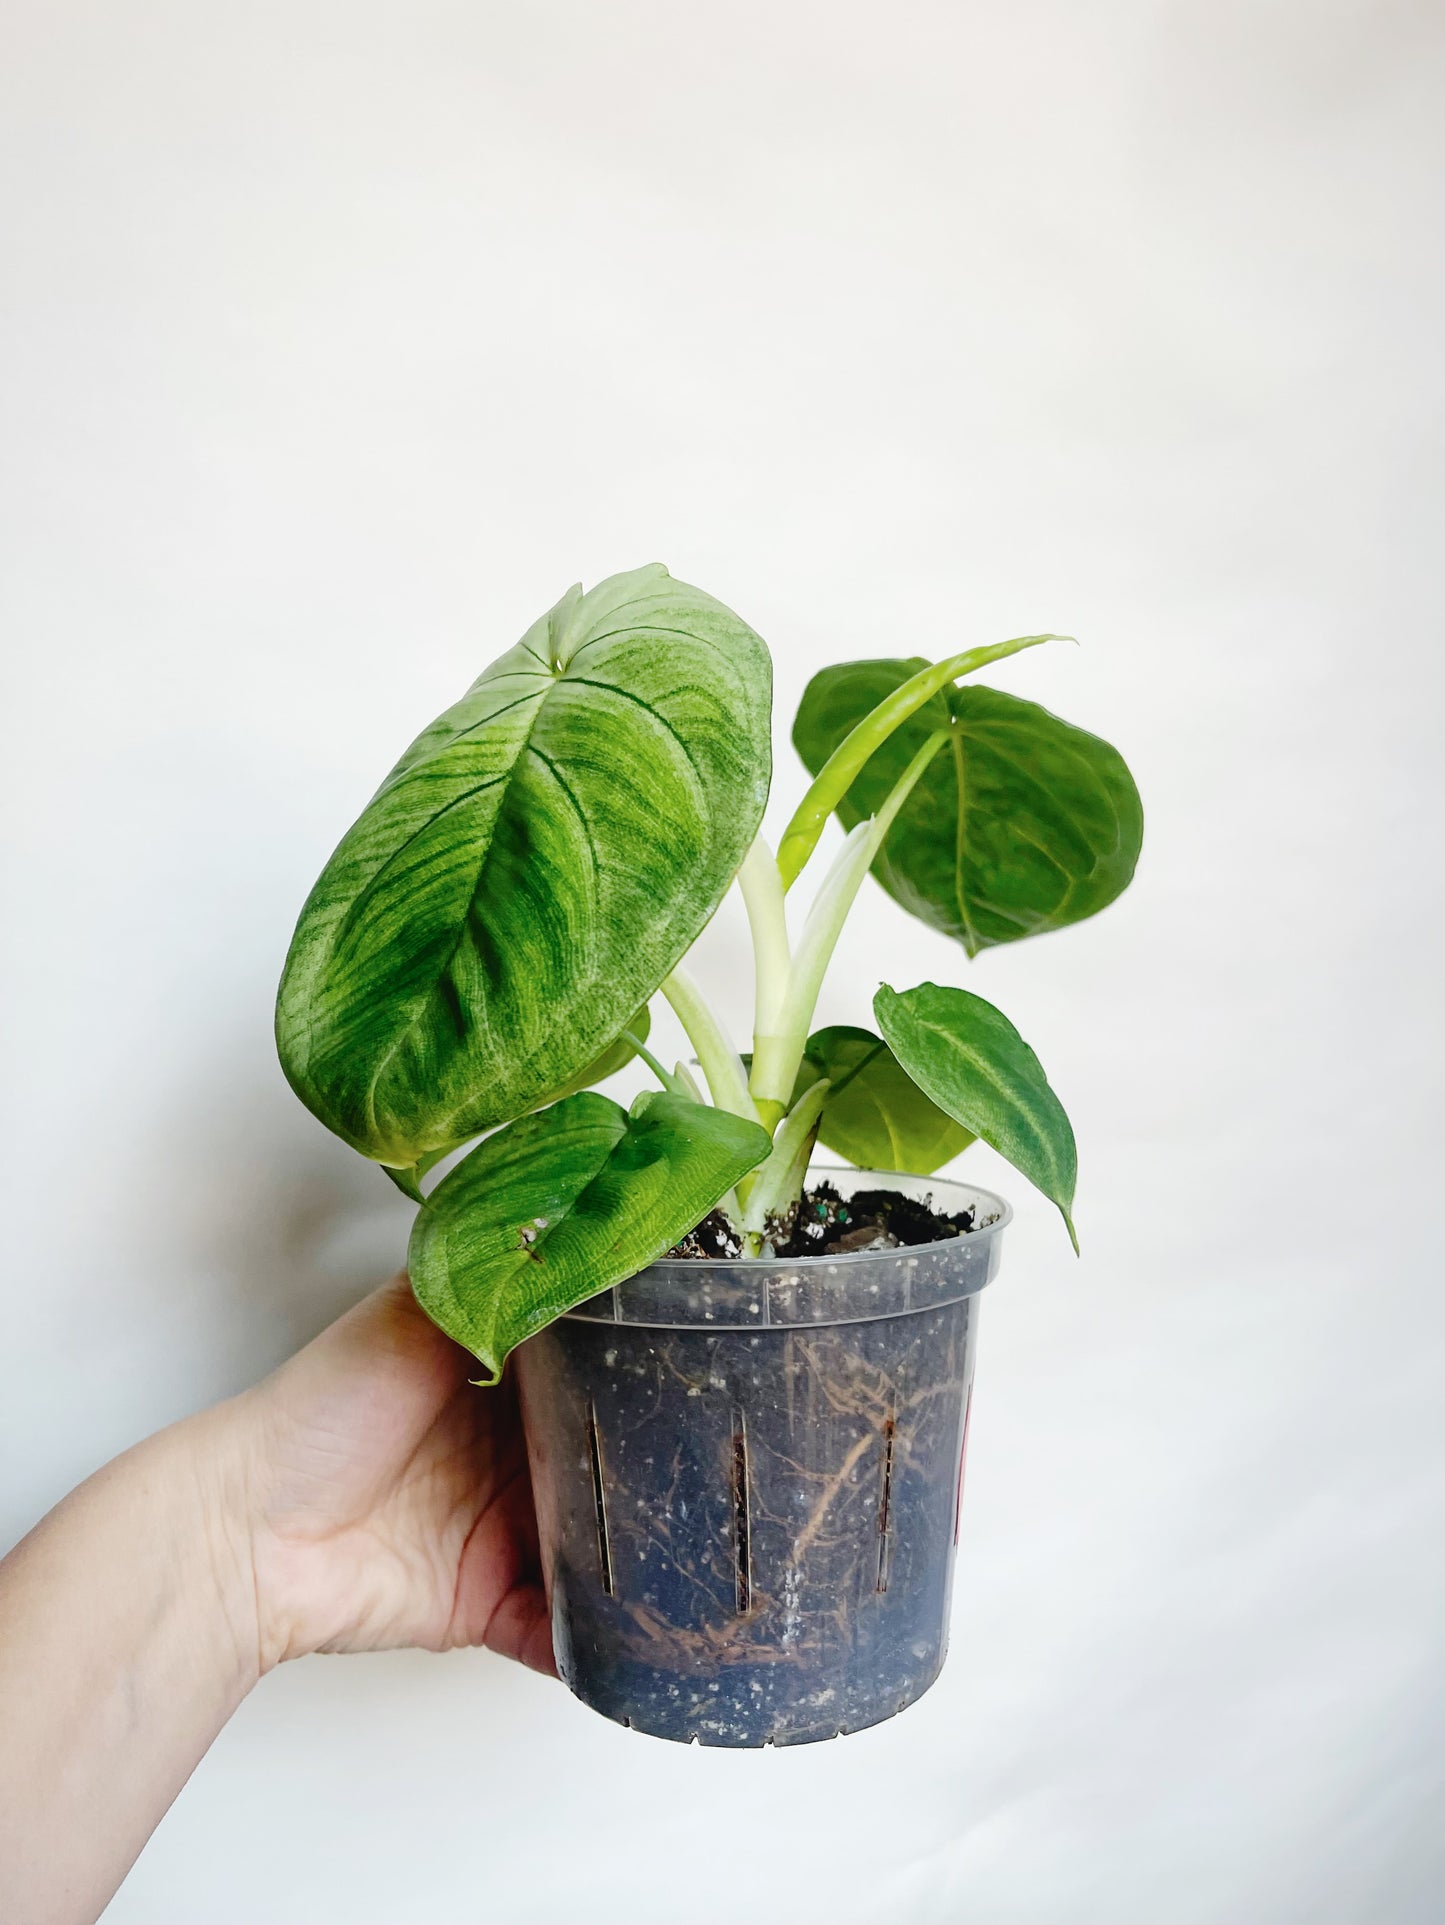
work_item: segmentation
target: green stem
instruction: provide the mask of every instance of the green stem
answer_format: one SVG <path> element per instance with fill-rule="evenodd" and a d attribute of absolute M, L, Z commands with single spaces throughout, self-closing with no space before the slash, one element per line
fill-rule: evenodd
<path fill-rule="evenodd" d="M 676 1095 L 696 1095 L 695 1089 L 689 1087 L 690 1078 L 686 1084 L 681 1077 L 667 1071 L 659 1060 L 632 1031 L 624 1031 L 621 1038 L 632 1046 L 636 1054 L 656 1078 L 666 1092 Z"/>
<path fill-rule="evenodd" d="M 420 1204 L 426 1200 L 419 1181 L 449 1152 L 445 1149 L 436 1149 L 422 1154 L 413 1165 L 403 1166 L 379 1165 L 399 1190 L 410 1199 Z"/>
<path fill-rule="evenodd" d="M 893 691 L 853 728 L 820 770 L 791 819 L 780 842 L 777 863 L 784 890 L 789 889 L 814 851 L 827 821 L 869 759 L 897 728 L 948 684 L 1003 658 L 1048 641 L 1073 638 L 1042 633 L 968 650 L 919 671 Z"/>

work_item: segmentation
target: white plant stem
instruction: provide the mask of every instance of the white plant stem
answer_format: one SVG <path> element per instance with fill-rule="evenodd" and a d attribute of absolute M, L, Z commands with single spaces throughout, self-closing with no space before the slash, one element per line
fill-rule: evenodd
<path fill-rule="evenodd" d="M 737 877 L 750 926 L 755 964 L 755 1029 L 767 1033 L 775 1027 L 787 989 L 791 966 L 784 891 L 777 862 L 768 844 L 759 836 L 751 845 Z"/>
<path fill-rule="evenodd" d="M 760 1021 L 755 1043 L 751 1083 L 752 1097 L 766 1117 L 770 1106 L 789 1104 L 826 971 L 845 922 L 864 879 L 897 814 L 936 753 L 948 739 L 947 730 L 934 733 L 908 766 L 873 820 L 858 824 L 848 835 L 819 888 L 789 967 L 787 986 L 774 1026 L 766 1030 Z"/>
<path fill-rule="evenodd" d="M 718 1016 L 687 969 L 680 964 L 660 987 L 687 1035 L 716 1107 L 765 1127 L 774 1135 L 772 1151 L 760 1167 L 743 1178 L 723 1203 L 734 1223 L 741 1217 L 745 1256 L 762 1255 L 768 1220 L 783 1214 L 800 1193 L 830 1083 L 818 1080 L 793 1105 L 791 1101 L 824 978 L 843 927 L 867 873 L 897 815 L 934 756 L 948 740 L 948 730 L 938 730 L 913 758 L 873 819 L 854 827 L 822 880 L 795 951 L 790 945 L 785 908 L 785 875 L 763 838 L 753 841 L 737 877 L 749 921 L 755 964 L 755 1036 L 750 1077 Z"/>

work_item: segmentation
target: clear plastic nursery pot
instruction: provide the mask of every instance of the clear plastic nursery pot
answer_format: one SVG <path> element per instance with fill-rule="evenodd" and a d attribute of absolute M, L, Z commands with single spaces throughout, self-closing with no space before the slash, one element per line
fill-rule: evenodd
<path fill-rule="evenodd" d="M 660 1737 L 734 1747 L 811 1742 L 866 1727 L 899 1712 L 929 1688 L 944 1663 L 980 1292 L 996 1272 L 1010 1208 L 996 1195 L 957 1183 L 849 1169 L 826 1173 L 842 1192 L 890 1187 L 975 1221 L 969 1233 L 930 1245 L 799 1259 L 744 1262 L 663 1260 L 561 1319 L 515 1352 L 559 1670 L 575 1695 L 605 1716 Z"/>

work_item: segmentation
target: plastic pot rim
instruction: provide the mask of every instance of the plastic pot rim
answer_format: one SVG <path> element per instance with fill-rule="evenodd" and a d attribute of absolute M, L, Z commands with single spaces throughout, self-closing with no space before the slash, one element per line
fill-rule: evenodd
<path fill-rule="evenodd" d="M 676 1258 L 664 1256 L 653 1260 L 646 1268 L 671 1274 L 695 1271 L 700 1261 L 743 1270 L 760 1267 L 785 1268 L 852 1267 L 884 1259 L 895 1259 L 912 1249 L 938 1250 L 1004 1231 L 1013 1219 L 1014 1211 L 1006 1199 L 984 1188 L 952 1178 L 921 1177 L 914 1173 L 841 1165 L 811 1164 L 807 1178 L 835 1176 L 878 1178 L 911 1185 L 922 1184 L 964 1192 L 990 1206 L 993 1213 L 970 1230 L 926 1244 L 869 1249 L 831 1254 L 827 1253 L 797 1257 Z"/>
<path fill-rule="evenodd" d="M 724 1258 L 659 1258 L 628 1279 L 582 1302 L 564 1315 L 567 1321 L 668 1330 L 703 1328 L 775 1332 L 870 1322 L 917 1315 L 982 1291 L 998 1266 L 996 1252 L 975 1274 L 957 1280 L 946 1295 L 930 1295 L 923 1301 L 859 1306 L 857 1286 L 870 1270 L 995 1242 L 1013 1219 L 1012 1206 L 996 1193 L 952 1179 L 835 1165 L 812 1165 L 810 1177 L 839 1176 L 877 1188 L 892 1182 L 907 1194 L 925 1187 L 956 1209 L 981 1205 L 990 1213 L 971 1230 L 928 1243 L 796 1257 Z M 754 1316 L 739 1317 L 730 1305 L 701 1316 L 668 1314 L 670 1306 L 650 1304 L 645 1311 L 624 1305 L 622 1295 L 643 1277 L 655 1277 L 664 1297 L 675 1290 L 685 1296 L 705 1288 L 710 1273 L 721 1273 L 741 1285 L 751 1276 L 758 1279 Z M 769 1312 L 771 1279 L 794 1278 L 800 1283 L 823 1279 L 829 1289 L 836 1285 L 839 1302 L 824 1314 L 774 1317 Z"/>

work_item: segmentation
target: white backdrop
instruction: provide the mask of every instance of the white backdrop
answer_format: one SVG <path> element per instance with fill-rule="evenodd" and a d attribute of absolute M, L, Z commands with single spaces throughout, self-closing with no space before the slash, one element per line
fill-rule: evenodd
<path fill-rule="evenodd" d="M 295 912 L 327 852 L 401 745 L 568 584 L 656 558 L 735 605 L 771 642 L 779 666 L 777 820 L 800 791 L 785 731 L 805 678 L 832 658 L 948 649 L 1048 626 L 1083 641 L 1025 656 L 994 678 L 1109 736 L 1136 768 L 1150 825 L 1136 889 L 1095 923 L 968 964 L 872 893 L 824 1000 L 828 1020 L 862 1019 L 877 981 L 963 980 L 1004 1005 L 1039 1051 L 1080 1132 L 1082 1262 L 1025 1185 L 976 1150 L 962 1167 L 1012 1194 L 1020 1215 L 986 1313 L 952 1654 L 941 1684 L 901 1720 L 830 1746 L 753 1756 L 680 1750 L 607 1726 L 552 1686 L 477 1654 L 309 1660 L 267 1680 L 214 1748 L 107 1915 L 121 1925 L 377 1925 L 793 1919 L 954 1925 L 1428 1925 L 1445 1913 L 1440 1023 L 1441 11 L 1422 0 L 783 0 L 184 4 L 11 0 L 4 13 L 1 596 L 8 671 L 1 1538 L 10 1541 L 73 1482 L 134 1437 L 251 1379 L 398 1263 L 409 1211 L 290 1097 L 272 1058 L 270 1001 Z M 728 912 L 702 970 L 740 1021 L 739 923 Z"/>

